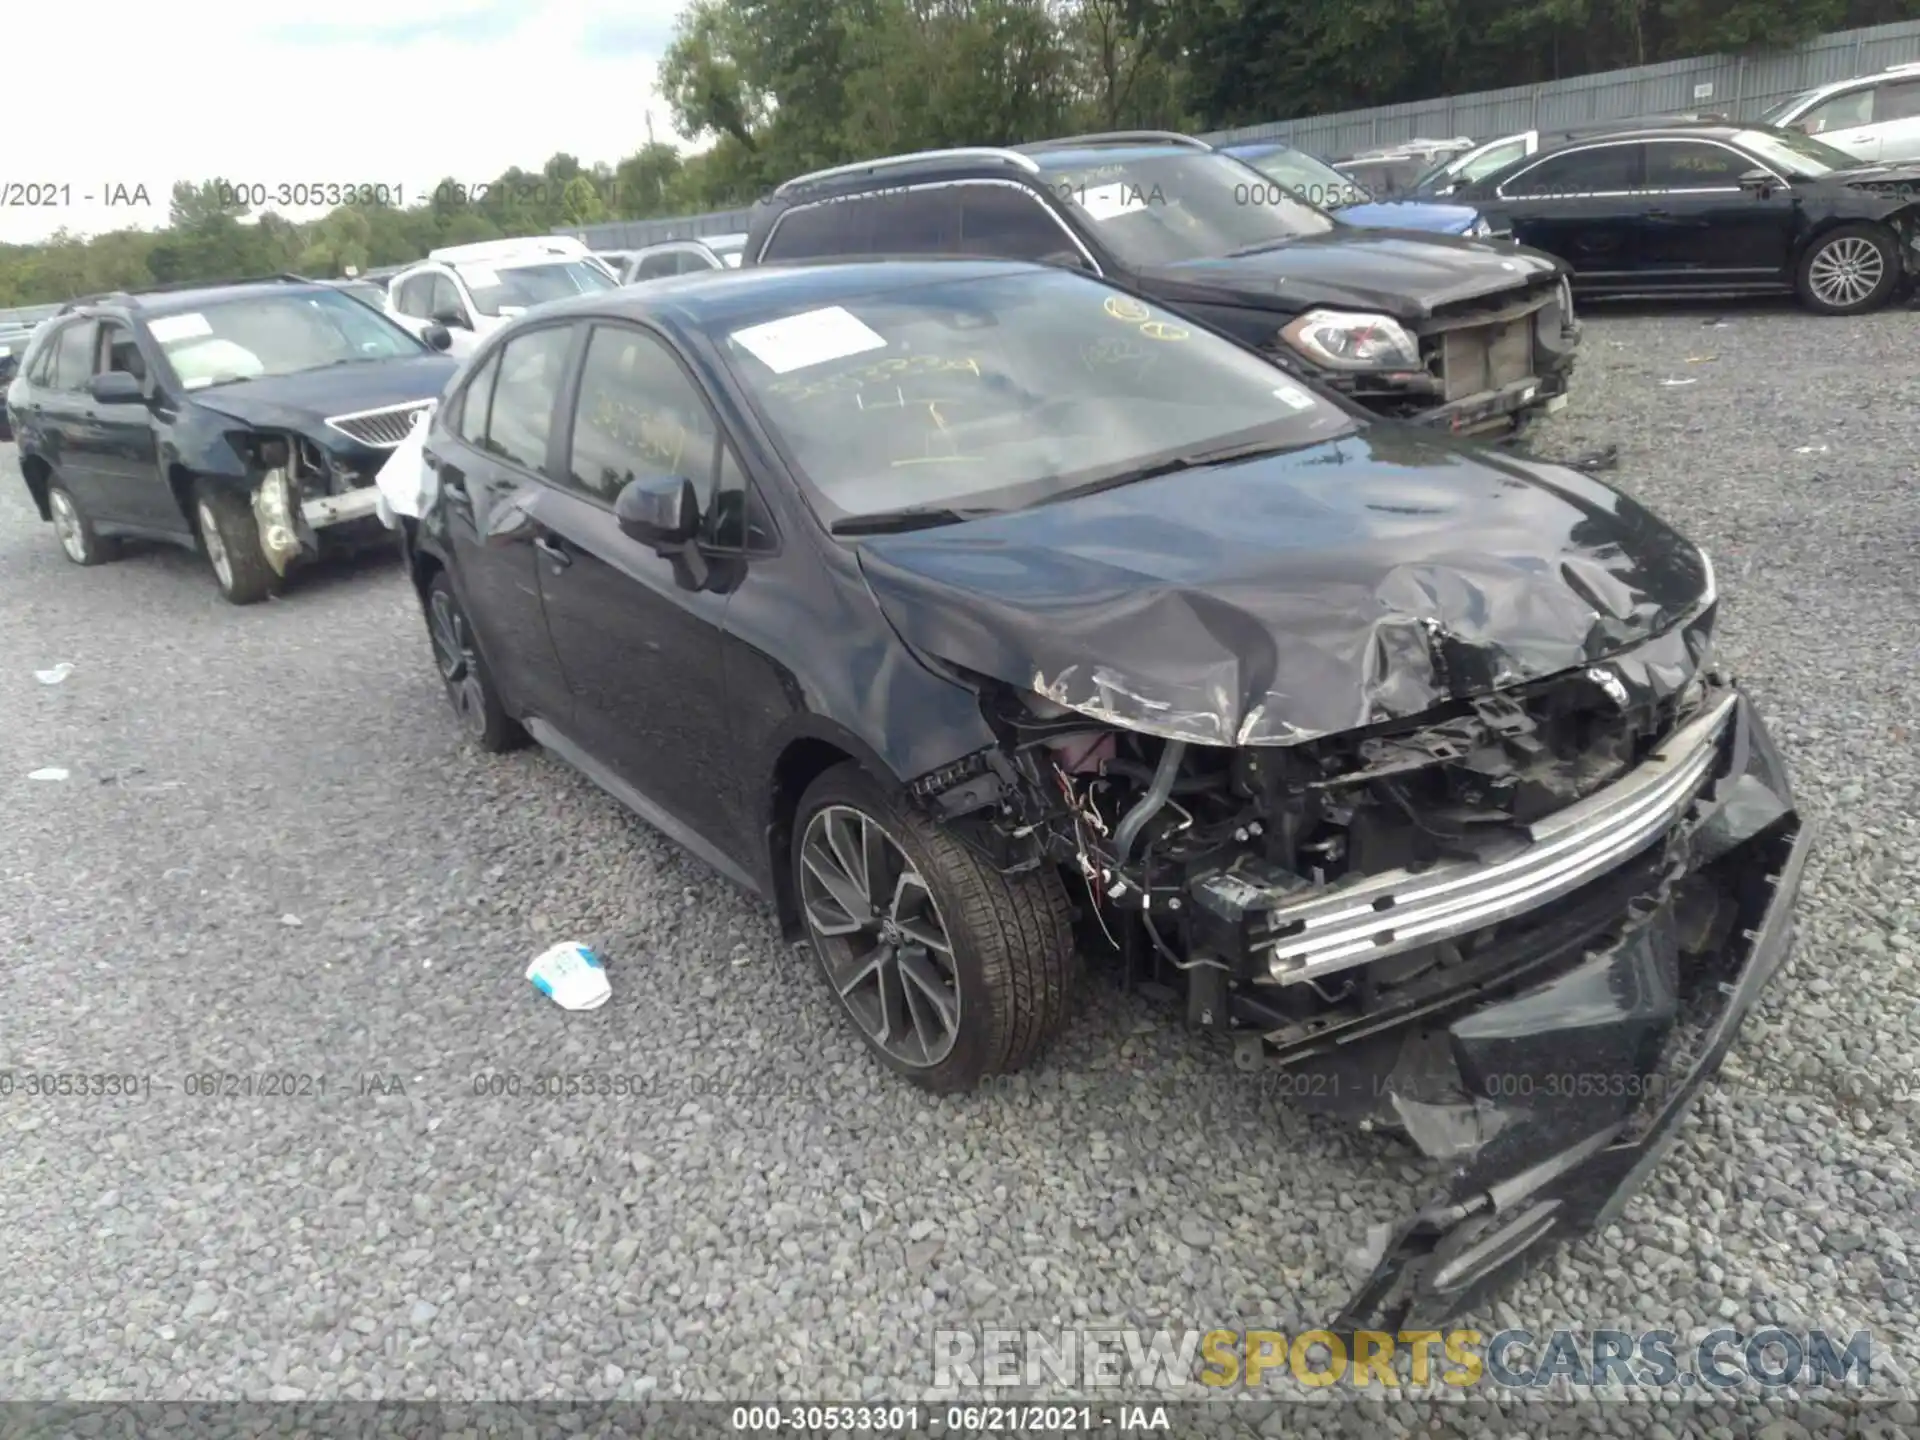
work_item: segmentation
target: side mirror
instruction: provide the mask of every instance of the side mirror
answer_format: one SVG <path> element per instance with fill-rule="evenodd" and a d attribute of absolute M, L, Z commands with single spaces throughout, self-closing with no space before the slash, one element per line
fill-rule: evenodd
<path fill-rule="evenodd" d="M 456 308 L 449 307 L 432 312 L 429 317 L 432 322 L 447 329 L 470 329 L 471 327 L 465 316 Z"/>
<path fill-rule="evenodd" d="M 438 322 L 433 322 L 426 326 L 421 333 L 421 338 L 432 350 L 444 352 L 448 350 L 452 343 L 452 336 L 447 326 Z"/>
<path fill-rule="evenodd" d="M 89 381 L 88 390 L 94 400 L 102 404 L 142 404 L 146 399 L 142 382 L 131 374 L 121 371 L 112 371 L 94 375 Z"/>
<path fill-rule="evenodd" d="M 1741 189 L 1764 198 L 1771 193 L 1775 182 L 1775 177 L 1765 169 L 1755 168 L 1743 174 L 1740 178 Z"/>
<path fill-rule="evenodd" d="M 630 538 L 661 553 L 686 544 L 697 533 L 700 519 L 698 497 L 691 479 L 673 474 L 632 480 L 620 492 L 613 508 L 619 529 Z"/>

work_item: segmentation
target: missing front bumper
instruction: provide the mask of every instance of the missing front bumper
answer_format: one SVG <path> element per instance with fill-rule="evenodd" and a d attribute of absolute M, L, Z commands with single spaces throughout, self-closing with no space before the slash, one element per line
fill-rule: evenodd
<path fill-rule="evenodd" d="M 1744 698 L 1733 716 L 1726 769 L 1684 822 L 1681 851 L 1660 884 L 1635 899 L 1608 936 L 1530 988 L 1480 1003 L 1455 1004 L 1449 1016 L 1387 1036 L 1375 1035 L 1325 1062 L 1347 1072 L 1371 1070 L 1380 1121 L 1400 1127 L 1426 1154 L 1453 1162 L 1449 1188 L 1402 1226 L 1377 1232 L 1374 1270 L 1335 1323 L 1340 1328 L 1394 1329 L 1438 1324 L 1480 1304 L 1560 1243 L 1610 1223 L 1661 1160 L 1691 1104 L 1720 1067 L 1739 1027 L 1790 951 L 1792 913 L 1812 841 L 1792 802 L 1779 759 Z M 1702 920 L 1702 898 L 1729 909 L 1716 930 Z"/>

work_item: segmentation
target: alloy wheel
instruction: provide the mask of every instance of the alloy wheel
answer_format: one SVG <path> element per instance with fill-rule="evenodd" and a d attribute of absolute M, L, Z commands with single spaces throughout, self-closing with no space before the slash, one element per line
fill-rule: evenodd
<path fill-rule="evenodd" d="M 1848 307 L 1861 303 L 1875 292 L 1885 275 L 1885 261 L 1879 247 L 1866 238 L 1856 235 L 1837 237 L 1817 253 L 1809 265 L 1808 284 L 1822 303 L 1838 308 Z"/>
<path fill-rule="evenodd" d="M 87 543 L 80 519 L 70 499 L 64 491 L 56 490 L 48 497 L 56 534 L 67 556 L 76 563 L 84 564 L 87 558 Z"/>
<path fill-rule="evenodd" d="M 486 729 L 485 697 L 479 672 L 478 656 L 469 626 L 452 596 L 445 589 L 434 589 L 429 603 L 429 632 L 437 665 L 464 730 L 476 737 Z"/>
<path fill-rule="evenodd" d="M 921 1069 L 939 1064 L 952 1049 L 959 1031 L 961 999 L 952 942 L 930 888 L 898 841 L 870 816 L 848 805 L 827 805 L 811 816 L 800 845 L 801 906 L 831 984 L 854 1020 L 878 1048 L 903 1065 Z"/>
<path fill-rule="evenodd" d="M 215 517 L 206 502 L 202 501 L 197 508 L 203 543 L 212 566 L 223 589 L 231 591 L 234 582 L 231 558 Z"/>

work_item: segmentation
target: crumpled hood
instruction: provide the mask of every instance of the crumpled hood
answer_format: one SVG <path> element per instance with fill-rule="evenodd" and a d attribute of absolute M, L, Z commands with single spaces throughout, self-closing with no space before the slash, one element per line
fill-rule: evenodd
<path fill-rule="evenodd" d="M 1411 200 L 1396 200 L 1362 203 L 1344 207 L 1334 212 L 1339 220 L 1350 225 L 1371 228 L 1385 228 L 1448 234 L 1464 234 L 1478 216 L 1478 211 L 1470 206 Z"/>
<path fill-rule="evenodd" d="M 1173 262 L 1143 271 L 1149 292 L 1158 300 L 1250 306 L 1295 313 L 1312 306 L 1362 308 L 1417 322 L 1442 306 L 1516 289 L 1541 276 L 1558 274 L 1562 267 L 1552 257 L 1504 242 L 1344 224 L 1326 234 L 1302 237 L 1247 255 Z"/>
<path fill-rule="evenodd" d="M 291 430 L 329 439 L 321 433 L 326 417 L 437 398 L 458 368 L 458 362 L 441 353 L 385 361 L 358 363 L 280 376 L 270 376 L 187 392 L 198 404 L 251 426 Z"/>
<path fill-rule="evenodd" d="M 926 653 L 1126 728 L 1207 745 L 1289 744 L 1424 713 L 1435 706 L 1613 658 L 1627 685 L 1668 691 L 1685 683 L 1702 659 L 1677 623 L 1697 610 L 1710 581 L 1703 554 L 1627 497 L 1577 472 L 1468 451 L 1443 438 L 1384 424 L 1299 451 L 1192 471 L 979 521 L 860 541 L 860 564 L 879 605 L 904 641 Z"/>

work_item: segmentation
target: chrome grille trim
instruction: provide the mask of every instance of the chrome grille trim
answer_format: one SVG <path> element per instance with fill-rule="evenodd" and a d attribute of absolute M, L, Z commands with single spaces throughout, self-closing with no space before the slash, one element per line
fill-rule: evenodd
<path fill-rule="evenodd" d="M 410 432 L 415 414 L 433 405 L 432 400 L 422 400 L 330 417 L 324 422 L 330 427 L 366 445 L 378 448 L 393 448 L 400 444 Z"/>
<path fill-rule="evenodd" d="M 1655 842 L 1689 806 L 1711 774 L 1720 753 L 1718 742 L 1737 701 L 1730 693 L 1706 713 L 1677 730 L 1652 756 L 1614 784 L 1528 827 L 1531 843 L 1521 853 L 1496 863 L 1454 862 L 1416 874 L 1402 869 L 1363 878 L 1267 913 L 1270 927 L 1280 929 L 1303 923 L 1300 931 L 1255 942 L 1266 950 L 1271 983 L 1297 984 L 1466 933 L 1529 911 L 1577 889 Z"/>

